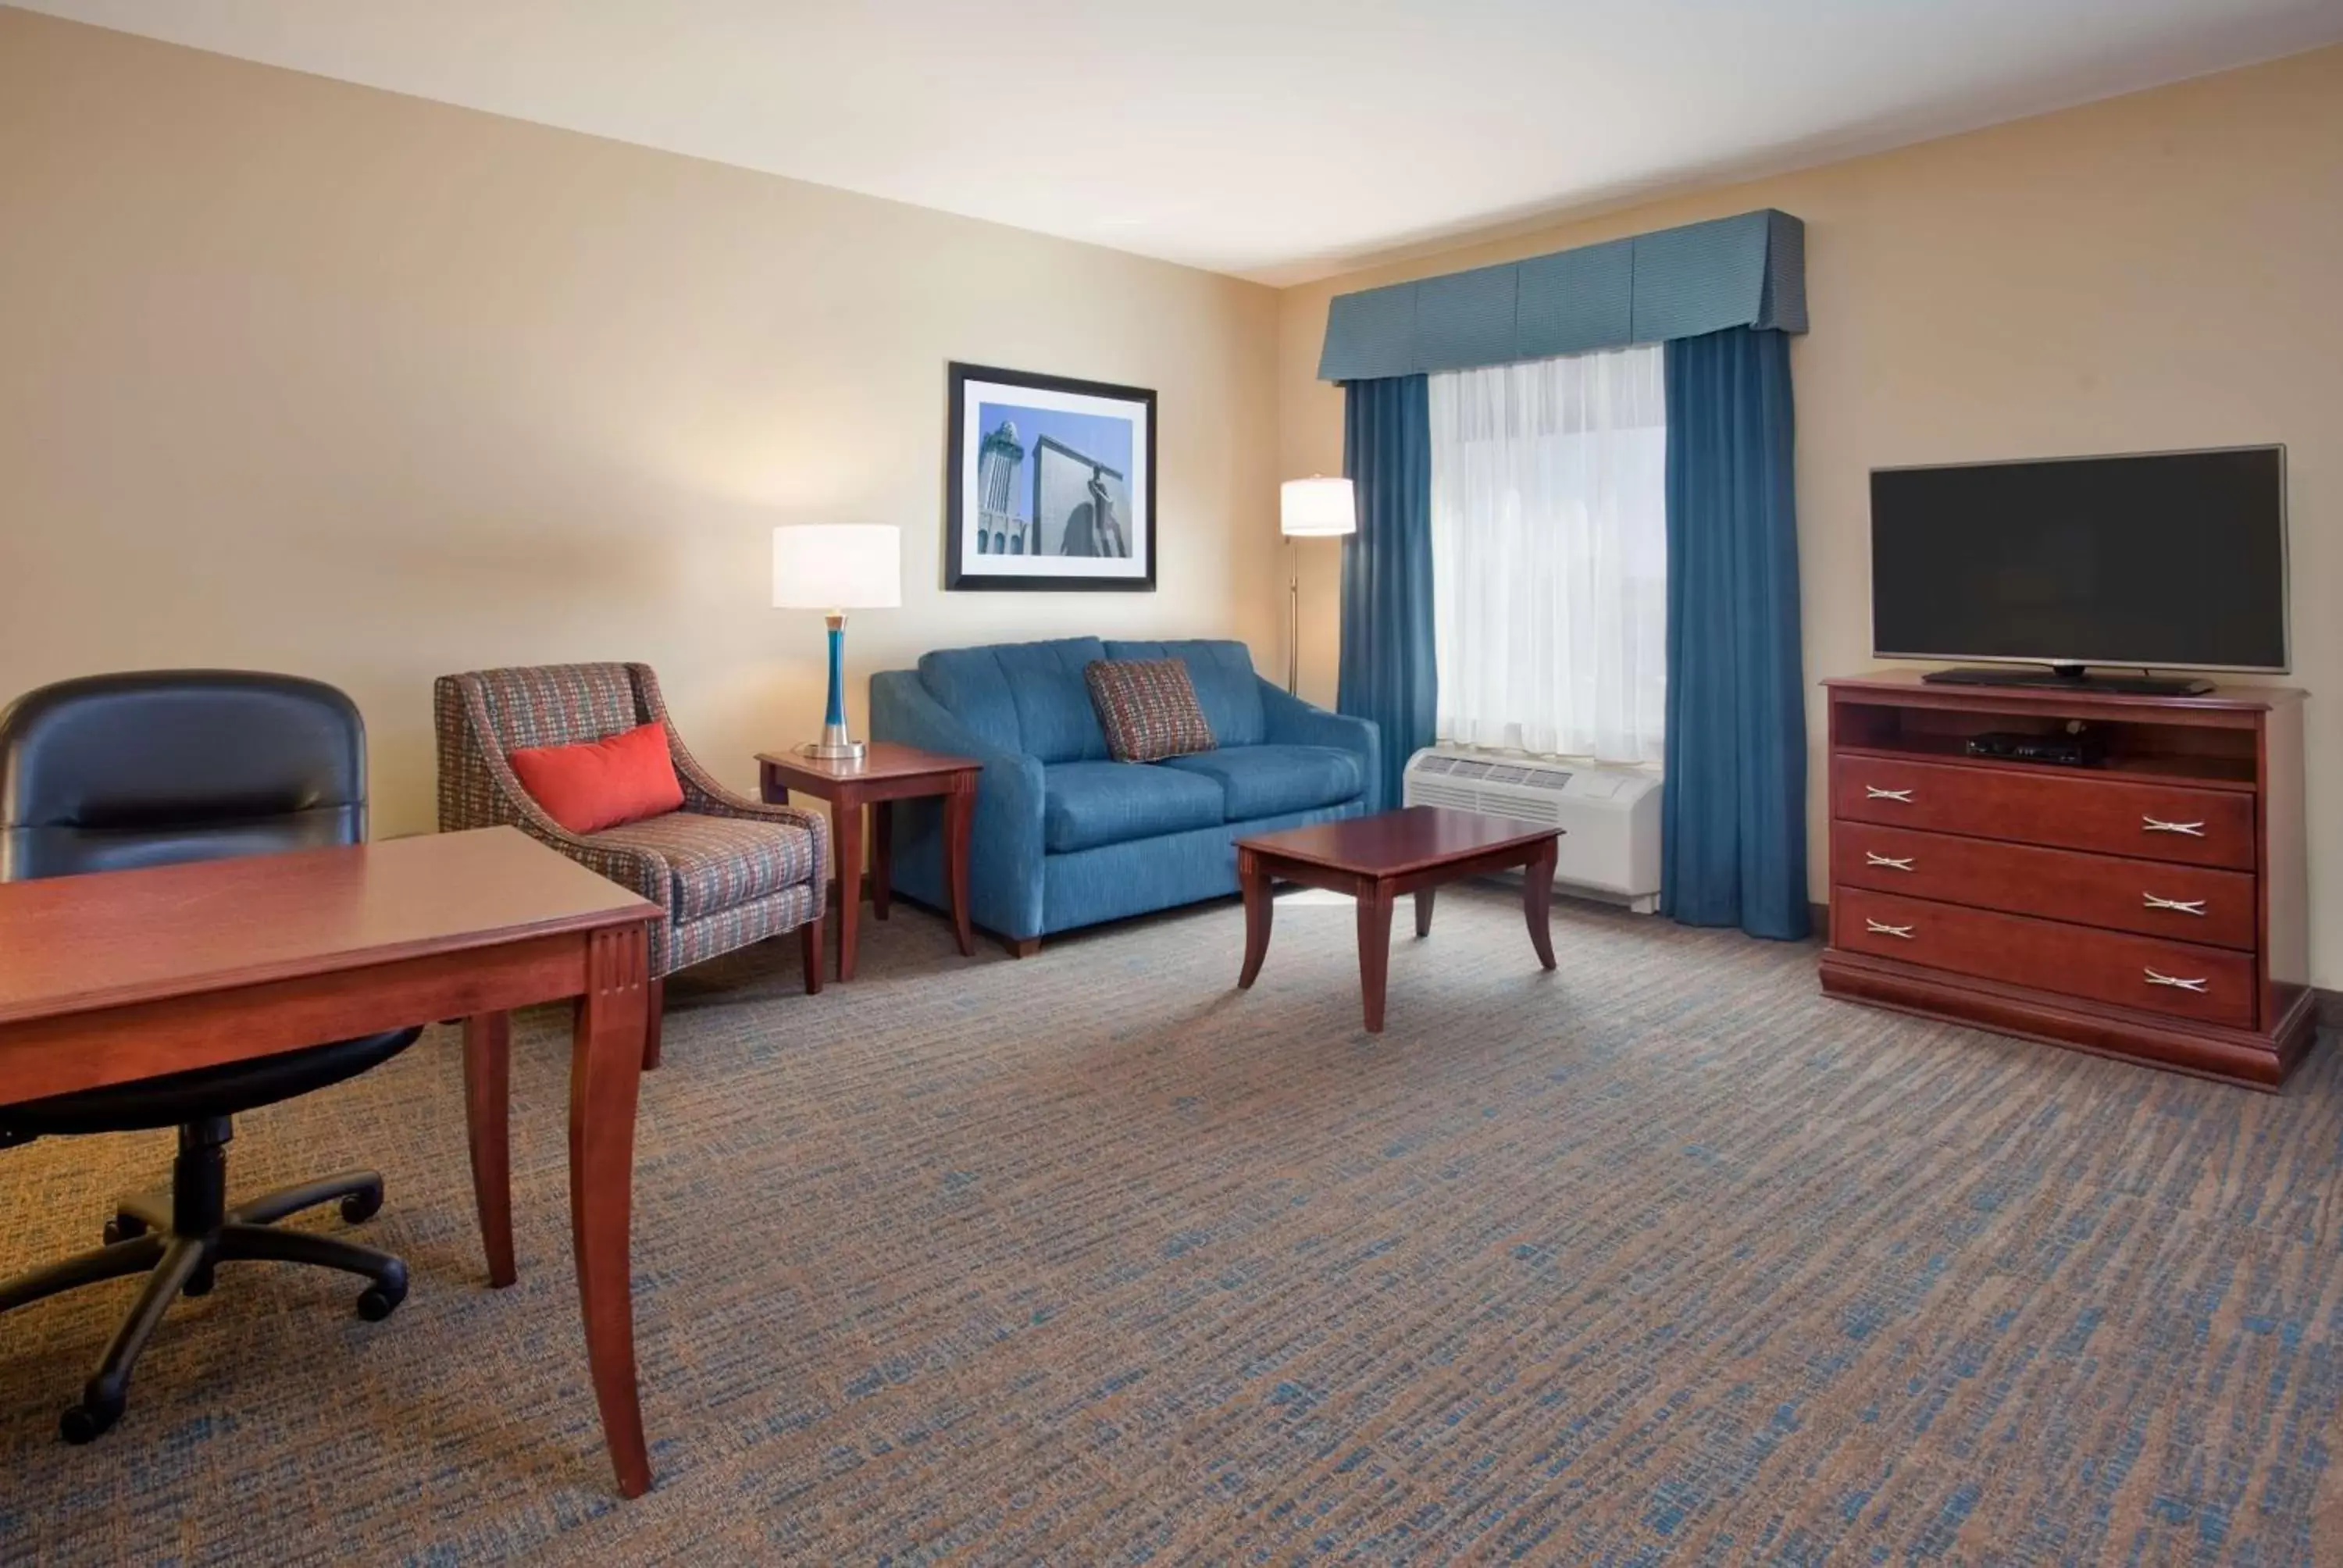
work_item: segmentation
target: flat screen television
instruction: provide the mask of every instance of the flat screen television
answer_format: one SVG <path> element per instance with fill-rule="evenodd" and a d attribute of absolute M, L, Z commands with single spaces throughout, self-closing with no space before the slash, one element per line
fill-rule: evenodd
<path fill-rule="evenodd" d="M 1937 672 L 1931 679 L 2023 684 L 2083 679 L 2087 667 L 2284 672 L 2288 667 L 2284 447 L 2265 447 L 1875 469 L 1871 476 L 1873 638 L 1877 657 L 2047 666 L 2033 672 L 1994 669 Z M 2145 690 L 2203 689 L 2207 683 L 2141 679 L 2093 682 Z"/>

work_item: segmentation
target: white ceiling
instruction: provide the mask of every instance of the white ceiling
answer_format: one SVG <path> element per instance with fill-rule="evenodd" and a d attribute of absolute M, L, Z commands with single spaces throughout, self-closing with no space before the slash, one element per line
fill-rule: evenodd
<path fill-rule="evenodd" d="M 1325 274 L 1372 255 L 1545 211 L 1865 152 L 2300 50 L 2343 37 L 2342 0 L 31 0 L 25 7 L 283 66 L 1282 283 Z"/>

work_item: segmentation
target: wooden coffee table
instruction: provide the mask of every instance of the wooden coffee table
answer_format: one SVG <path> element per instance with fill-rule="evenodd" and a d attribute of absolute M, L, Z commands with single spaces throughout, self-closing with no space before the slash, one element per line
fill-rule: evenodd
<path fill-rule="evenodd" d="M 1561 830 L 1476 813 L 1421 806 L 1237 839 L 1239 874 L 1246 914 L 1246 948 L 1238 987 L 1249 990 L 1260 971 L 1269 943 L 1272 917 L 1272 881 L 1281 879 L 1353 895 L 1356 900 L 1357 938 L 1366 1030 L 1379 1033 L 1383 1026 L 1392 907 L 1398 894 L 1413 893 L 1417 937 L 1429 936 L 1436 886 L 1463 878 L 1524 867 L 1523 908 L 1530 938 L 1544 970 L 1556 968 L 1548 928 L 1552 887 Z"/>
<path fill-rule="evenodd" d="M 870 895 L 876 919 L 887 920 L 891 904 L 892 804 L 899 799 L 941 797 L 944 802 L 945 887 L 959 950 L 965 957 L 974 952 L 968 905 L 968 854 L 977 786 L 983 764 L 976 759 L 933 753 L 902 744 L 873 741 L 860 762 L 813 759 L 793 751 L 758 754 L 761 797 L 769 804 L 787 804 L 793 789 L 830 801 L 839 891 L 838 980 L 850 980 L 856 969 L 864 839 L 863 808 L 868 804 L 871 813 Z"/>

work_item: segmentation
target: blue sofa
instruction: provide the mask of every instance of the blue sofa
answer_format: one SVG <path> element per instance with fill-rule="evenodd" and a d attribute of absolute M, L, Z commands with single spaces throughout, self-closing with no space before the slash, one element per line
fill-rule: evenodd
<path fill-rule="evenodd" d="M 1041 936 L 1228 894 L 1237 890 L 1233 840 L 1241 835 L 1371 813 L 1379 809 L 1378 732 L 1370 721 L 1330 714 L 1256 676 L 1246 646 L 1235 641 L 1121 642 L 1081 638 L 930 652 L 913 671 L 880 672 L 871 678 L 870 730 L 874 739 L 982 759 L 969 867 L 971 919 L 1026 951 Z M 1084 666 L 1096 659 L 1172 658 L 1185 660 L 1219 749 L 1153 765 L 1111 761 L 1083 676 Z M 897 806 L 892 888 L 938 908 L 945 904 L 940 805 L 923 800 Z"/>

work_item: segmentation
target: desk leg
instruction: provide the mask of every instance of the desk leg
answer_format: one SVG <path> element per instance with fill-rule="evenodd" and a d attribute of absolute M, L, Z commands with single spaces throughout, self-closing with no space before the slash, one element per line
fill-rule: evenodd
<path fill-rule="evenodd" d="M 890 911 L 893 814 L 893 802 L 881 800 L 871 804 L 871 849 L 870 899 L 874 919 L 887 920 Z"/>
<path fill-rule="evenodd" d="M 974 779 L 970 778 L 945 797 L 947 881 L 950 909 L 959 951 L 963 957 L 973 956 L 974 950 L 969 905 L 969 861 L 972 819 L 976 799 Z"/>
<path fill-rule="evenodd" d="M 509 1014 L 498 1012 L 470 1016 L 464 1022 L 464 1073 L 471 1173 L 491 1287 L 503 1288 L 517 1279 L 510 1209 L 508 1115 L 509 1054 Z"/>
<path fill-rule="evenodd" d="M 1550 913 L 1553 882 L 1558 857 L 1558 839 L 1548 839 L 1526 869 L 1524 885 L 1524 914 L 1529 934 L 1543 968 L 1551 971 L 1557 967 L 1550 935 Z"/>
<path fill-rule="evenodd" d="M 855 970 L 858 942 L 858 921 L 864 869 L 864 809 L 859 801 L 838 800 L 832 802 L 831 819 L 837 867 L 839 931 L 837 978 L 841 981 L 851 980 Z"/>
<path fill-rule="evenodd" d="M 649 989 L 647 931 L 639 926 L 591 933 L 588 949 L 588 989 L 577 1003 L 571 1070 L 569 1146 L 573 1241 L 589 1365 L 606 1438 L 623 1497 L 635 1498 L 650 1489 L 651 1478 L 640 1414 L 631 1314 L 629 1235 L 634 1125 L 646 1035 Z"/>

